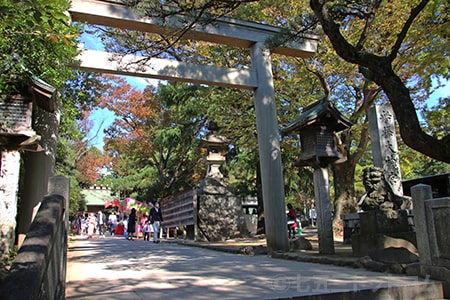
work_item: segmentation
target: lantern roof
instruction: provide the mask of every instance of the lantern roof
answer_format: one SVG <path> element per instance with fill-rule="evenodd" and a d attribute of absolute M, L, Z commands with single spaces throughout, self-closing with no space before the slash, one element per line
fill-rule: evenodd
<path fill-rule="evenodd" d="M 231 142 L 231 140 L 219 135 L 213 134 L 208 134 L 207 136 L 201 139 L 200 144 L 201 147 L 224 147 L 228 146 Z"/>
<path fill-rule="evenodd" d="M 282 134 L 287 134 L 293 131 L 300 131 L 308 127 L 316 125 L 324 125 L 333 130 L 334 131 L 338 132 L 348 128 L 352 126 L 353 122 L 340 113 L 335 106 L 329 99 L 326 95 L 325 97 L 318 101 L 310 105 L 303 109 L 302 113 L 290 124 L 286 127 L 281 130 Z"/>
<path fill-rule="evenodd" d="M 49 112 L 55 112 L 55 107 L 56 97 L 57 93 L 56 88 L 37 77 L 33 75 L 31 82 L 31 88 L 32 94 L 38 106 L 45 110 Z"/>

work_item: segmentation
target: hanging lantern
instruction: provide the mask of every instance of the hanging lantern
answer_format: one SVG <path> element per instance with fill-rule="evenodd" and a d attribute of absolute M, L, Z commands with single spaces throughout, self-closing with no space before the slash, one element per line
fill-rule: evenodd
<path fill-rule="evenodd" d="M 350 127 L 353 123 L 342 115 L 335 107 L 330 100 L 326 97 L 305 108 L 295 121 L 281 131 L 284 135 L 292 132 L 296 132 L 300 135 L 301 149 L 301 153 L 295 165 L 307 165 L 315 167 L 324 167 L 331 163 L 333 163 L 345 161 L 345 157 L 338 149 L 339 140 L 336 133 Z"/>

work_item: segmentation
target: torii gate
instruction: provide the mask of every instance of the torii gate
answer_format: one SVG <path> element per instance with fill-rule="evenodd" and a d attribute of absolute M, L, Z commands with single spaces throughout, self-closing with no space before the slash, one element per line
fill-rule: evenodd
<path fill-rule="evenodd" d="M 116 54 L 99 51 L 85 50 L 80 56 L 80 69 L 89 71 L 186 82 L 199 83 L 251 90 L 255 93 L 255 105 L 263 195 L 267 248 L 271 251 L 288 251 L 288 239 L 286 227 L 285 198 L 278 127 L 271 60 L 271 52 L 289 56 L 307 58 L 317 51 L 317 37 L 308 35 L 296 41 L 292 41 L 287 45 L 282 45 L 269 50 L 265 44 L 268 39 L 280 33 L 281 28 L 251 22 L 222 18 L 204 26 L 197 25 L 183 35 L 182 38 L 209 42 L 250 49 L 252 65 L 251 69 L 238 69 L 183 63 L 162 59 L 151 58 L 145 66 L 130 65 L 126 68 L 111 59 Z M 70 12 L 73 21 L 85 22 L 93 24 L 152 33 L 168 34 L 175 29 L 182 28 L 181 18 L 173 17 L 163 24 L 159 19 L 139 16 L 128 7 L 116 2 L 89 0 L 73 0 Z M 143 57 L 127 56 L 121 61 L 125 63 L 136 62 Z"/>

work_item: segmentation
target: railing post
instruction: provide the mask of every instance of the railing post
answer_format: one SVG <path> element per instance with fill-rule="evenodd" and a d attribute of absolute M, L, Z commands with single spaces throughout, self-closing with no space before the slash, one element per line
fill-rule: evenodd
<path fill-rule="evenodd" d="M 70 179 L 62 176 L 54 176 L 49 178 L 48 187 L 48 195 L 58 195 L 62 196 L 64 200 L 63 207 L 62 223 L 65 228 L 59 231 L 60 235 L 61 234 L 59 242 L 60 250 L 62 255 L 60 255 L 58 279 L 61 285 L 61 289 L 60 293 L 61 299 L 65 299 L 66 271 L 67 273 L 67 257 L 68 233 L 70 229 L 69 218 L 69 208 L 70 186 Z"/>
<path fill-rule="evenodd" d="M 70 189 L 70 181 L 68 178 L 61 176 L 54 176 L 49 178 L 48 187 L 48 195 L 60 195 L 64 197 L 64 219 L 67 231 L 69 223 L 68 212 L 69 205 Z"/>
<path fill-rule="evenodd" d="M 429 272 L 428 268 L 432 265 L 431 260 L 431 251 L 429 241 L 428 232 L 428 228 L 426 216 L 425 205 L 425 201 L 432 198 L 432 191 L 430 185 L 419 184 L 411 187 L 411 192 L 413 203 L 414 218 L 415 232 L 416 230 L 417 247 L 419 252 L 421 276 L 426 276 Z"/>

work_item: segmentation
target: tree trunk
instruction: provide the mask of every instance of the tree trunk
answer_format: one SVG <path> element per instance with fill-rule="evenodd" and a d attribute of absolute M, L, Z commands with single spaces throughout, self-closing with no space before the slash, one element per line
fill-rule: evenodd
<path fill-rule="evenodd" d="M 342 163 L 332 165 L 334 189 L 334 209 L 333 228 L 335 236 L 338 237 L 343 236 L 343 222 L 341 219 L 341 214 L 353 213 L 357 211 L 357 202 L 354 185 L 355 178 L 355 172 L 356 166 L 366 149 L 369 142 L 369 132 L 366 125 L 361 131 L 359 137 L 359 141 L 356 141 L 351 133 L 351 129 L 341 132 L 341 140 L 344 146 L 342 149 L 343 153 L 348 159 Z M 357 144 L 358 142 L 358 147 L 350 153 L 349 150 L 351 146 Z"/>

